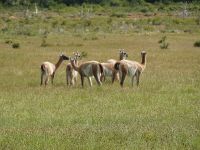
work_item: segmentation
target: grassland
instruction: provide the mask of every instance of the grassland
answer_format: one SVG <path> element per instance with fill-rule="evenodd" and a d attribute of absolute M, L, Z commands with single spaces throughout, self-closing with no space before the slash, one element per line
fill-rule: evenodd
<path fill-rule="evenodd" d="M 132 13 L 129 19 L 130 15 L 118 17 L 106 15 L 93 17 L 89 20 L 71 15 L 69 12 L 61 12 L 57 13 L 48 11 L 40 15 L 27 20 L 21 17 L 21 12 L 15 14 L 15 21 L 7 11 L 2 10 L 1 19 L 0 56 L 1 71 L 0 74 L 0 149 L 121 149 L 200 149 L 200 77 L 200 49 L 193 46 L 194 42 L 200 39 L 199 32 L 199 24 L 195 21 L 197 17 L 182 18 L 175 16 L 171 18 L 167 16 L 153 16 L 147 18 L 139 13 Z M 59 53 L 63 52 L 67 55 L 71 55 L 74 50 L 84 51 L 89 55 L 81 61 L 96 59 L 101 62 L 111 58 L 117 59 L 119 47 L 126 49 L 129 55 L 129 59 L 140 61 L 140 51 L 144 49 L 147 51 L 147 67 L 141 78 L 141 83 L 139 87 L 131 87 L 129 78 L 126 79 L 124 88 L 121 88 L 116 81 L 112 86 L 109 79 L 99 88 L 94 81 L 94 85 L 91 89 L 86 81 L 86 87 L 81 88 L 80 79 L 75 87 L 67 87 L 65 77 L 65 67 L 68 62 L 64 62 L 58 71 L 55 77 L 55 84 L 47 87 L 40 87 L 40 64 L 45 60 L 56 62 L 58 58 Z M 163 36 L 167 36 L 167 40 L 170 44 L 168 49 L 160 49 L 158 42 Z M 48 29 L 48 33 L 45 39 L 47 43 L 46 47 L 41 47 L 42 40 L 44 36 L 43 30 Z M 167 19 L 166 23 L 162 21 L 158 24 L 149 24 L 153 19 L 158 20 L 157 17 L 164 20 Z M 9 40 L 15 43 L 20 43 L 20 48 L 16 49 L 12 48 L 12 44 L 7 44 Z M 123 22 L 134 25 L 128 31 L 122 27 Z M 67 18 L 65 23 L 59 19 L 66 15 Z M 59 27 L 63 28 L 64 32 L 57 32 Z M 95 30 L 98 24 L 99 28 Z M 132 18 L 136 15 L 136 19 Z M 153 30 L 145 30 L 150 28 Z M 176 20 L 174 24 L 173 19 Z"/>

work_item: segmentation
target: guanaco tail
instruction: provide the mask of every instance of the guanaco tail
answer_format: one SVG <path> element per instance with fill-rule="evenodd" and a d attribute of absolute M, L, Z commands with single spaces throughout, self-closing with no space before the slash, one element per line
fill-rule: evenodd
<path fill-rule="evenodd" d="M 51 82 L 53 85 L 53 81 L 55 74 L 55 73 L 61 64 L 64 60 L 69 60 L 69 57 L 66 56 L 62 54 L 59 56 L 59 59 L 57 63 L 55 64 L 52 63 L 47 61 L 42 63 L 40 68 L 41 70 L 41 81 L 40 85 L 43 85 L 43 81 L 45 83 L 45 87 L 47 85 L 50 77 L 51 77 Z"/>

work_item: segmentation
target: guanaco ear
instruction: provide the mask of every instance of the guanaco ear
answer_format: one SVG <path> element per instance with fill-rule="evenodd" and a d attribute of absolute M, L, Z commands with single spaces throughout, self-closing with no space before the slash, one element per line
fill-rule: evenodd
<path fill-rule="evenodd" d="M 63 54 L 63 52 L 60 52 L 59 55 L 60 58 Z"/>
<path fill-rule="evenodd" d="M 77 56 L 80 57 L 81 57 L 81 55 L 77 50 Z"/>
<path fill-rule="evenodd" d="M 78 51 L 76 51 L 75 54 L 76 58 L 78 55 Z"/>

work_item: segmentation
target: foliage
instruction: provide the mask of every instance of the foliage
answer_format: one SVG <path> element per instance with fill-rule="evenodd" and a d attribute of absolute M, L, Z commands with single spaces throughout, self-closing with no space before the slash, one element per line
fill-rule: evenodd
<path fill-rule="evenodd" d="M 11 47 L 15 49 L 20 48 L 20 43 L 16 42 L 14 42 L 10 39 L 8 39 L 4 42 L 7 44 L 13 46 Z"/>
<path fill-rule="evenodd" d="M 41 47 L 45 47 L 48 46 L 46 38 L 43 37 L 42 40 Z"/>
<path fill-rule="evenodd" d="M 200 40 L 198 42 L 197 40 L 194 44 L 194 47 L 200 47 Z"/>
<path fill-rule="evenodd" d="M 57 4 L 74 5 L 91 4 L 95 4 L 108 5 L 116 7 L 121 6 L 128 6 L 128 5 L 132 6 L 137 4 L 152 3 L 161 2 L 167 4 L 171 2 L 188 2 L 184 0 L 161 0 L 163 1 L 157 0 L 123 0 L 125 1 L 119 0 L 2 0 L 2 3 L 6 5 L 19 5 L 30 6 L 28 5 L 36 3 L 40 6 L 44 7 L 48 7 L 53 6 Z M 190 2 L 198 2 L 198 0 L 190 0 Z M 146 9 L 145 10 L 146 12 Z"/>
<path fill-rule="evenodd" d="M 14 47 L 15 49 L 20 47 L 20 44 L 18 43 L 13 43 L 12 45 L 13 49 Z"/>
<path fill-rule="evenodd" d="M 45 32 L 43 34 L 42 40 L 41 47 L 45 47 L 49 45 L 47 42 L 47 38 L 49 33 L 46 29 Z"/>
<path fill-rule="evenodd" d="M 9 39 L 4 42 L 7 44 L 12 44 L 13 42 L 13 41 Z"/>
<path fill-rule="evenodd" d="M 164 36 L 161 38 L 162 39 L 157 42 L 160 44 L 160 48 L 163 49 L 167 49 L 169 45 L 170 44 L 166 42 L 167 36 Z"/>

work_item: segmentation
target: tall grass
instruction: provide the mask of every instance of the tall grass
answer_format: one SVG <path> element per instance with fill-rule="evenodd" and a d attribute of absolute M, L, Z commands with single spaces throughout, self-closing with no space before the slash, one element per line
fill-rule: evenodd
<path fill-rule="evenodd" d="M 77 36 L 57 34 L 48 34 L 48 41 L 52 46 L 40 47 L 41 38 L 36 37 L 18 36 L 16 40 L 20 41 L 21 49 L 13 49 L 5 43 L 4 37 L 0 39 L 1 46 L 0 51 L 0 62 L 1 66 L 0 79 L 0 148 L 3 149 L 199 149 L 200 129 L 199 109 L 200 105 L 199 100 L 200 95 L 199 91 L 200 85 L 199 57 L 200 51 L 193 47 L 194 40 L 199 38 L 199 35 L 185 33 L 181 34 L 171 33 L 166 35 L 170 44 L 170 48 L 166 51 L 161 51 L 158 46 L 157 42 L 163 34 L 158 33 L 146 36 L 142 34 L 95 34 L 99 38 L 95 40 L 85 40 L 84 38 Z M 131 60 L 141 61 L 140 55 L 140 51 L 144 49 L 147 51 L 147 67 L 141 78 L 141 83 L 139 87 L 131 87 L 130 80 L 128 77 L 122 89 L 117 81 L 112 85 L 110 80 L 107 81 L 99 88 L 93 80 L 94 85 L 91 89 L 86 80 L 85 87 L 81 89 L 80 79 L 75 87 L 67 87 L 65 79 L 65 67 L 68 62 L 63 63 L 56 74 L 54 85 L 49 85 L 46 87 L 40 87 L 40 66 L 41 62 L 46 61 L 56 62 L 61 49 L 67 55 L 71 55 L 74 49 L 85 52 L 89 55 L 81 61 L 94 60 L 103 62 L 111 58 L 118 59 L 118 48 L 125 48 L 128 53 Z M 81 43 L 81 47 L 76 46 Z"/>
<path fill-rule="evenodd" d="M 25 16 L 22 10 L 6 10 L 2 8 L 0 16 L 0 62 L 1 66 L 0 79 L 0 149 L 125 149 L 200 149 L 200 121 L 199 116 L 200 112 L 199 93 L 200 83 L 199 59 L 200 53 L 198 48 L 193 47 L 194 42 L 199 38 L 199 24 L 196 17 L 182 18 L 173 13 L 179 8 L 169 5 L 164 8 L 160 4 L 147 6 L 143 10 L 140 6 L 134 7 L 118 7 L 110 8 L 98 6 L 93 6 L 93 11 L 88 15 L 87 10 L 91 6 L 79 7 L 67 7 L 60 6 L 60 9 L 40 10 L 39 15 Z M 56 73 L 54 83 L 44 87 L 40 87 L 40 64 L 44 61 L 57 62 L 59 54 L 63 52 L 69 56 L 77 50 L 88 55 L 80 61 L 93 60 L 104 62 L 110 58 L 118 59 L 118 50 L 122 47 L 128 52 L 130 60 L 141 61 L 140 50 L 147 50 L 147 67 L 141 78 L 140 87 L 131 87 L 130 80 L 127 76 L 123 89 L 116 81 L 112 86 L 110 78 L 99 88 L 93 80 L 94 85 L 91 89 L 86 79 L 84 88 L 81 87 L 80 79 L 75 87 L 67 87 L 65 73 L 67 61 L 63 63 Z M 158 42 L 165 34 L 171 46 L 165 51 L 160 50 Z M 13 49 L 11 45 L 17 42 L 21 46 L 17 49 Z M 200 8 L 189 5 L 191 10 Z M 157 8 L 162 9 L 156 13 Z M 46 46 L 41 46 L 42 42 Z"/>
<path fill-rule="evenodd" d="M 139 5 L 132 7 L 114 7 L 114 8 L 98 6 L 88 5 L 90 6 L 64 7 L 63 6 L 59 9 L 53 8 L 49 10 L 39 8 L 39 13 L 40 14 L 36 15 L 32 12 L 34 11 L 31 7 L 27 14 L 25 11 L 26 10 L 16 9 L 1 10 L 0 23 L 2 24 L 0 32 L 1 34 L 15 36 L 21 35 L 28 36 L 37 36 L 42 35 L 45 30 L 47 30 L 51 33 L 72 34 L 82 34 L 90 32 L 107 33 L 131 33 L 146 32 L 144 33 L 153 32 L 184 32 L 195 33 L 200 32 L 199 27 L 198 15 L 199 10 L 198 6 L 194 7 L 196 5 L 188 5 L 189 16 L 184 18 L 179 15 L 182 10 L 182 6 L 176 5 L 169 12 L 164 10 L 162 11 L 158 10 L 161 6 L 159 4 L 155 5 L 147 5 L 147 3 L 144 7 Z M 173 6 L 169 5 L 165 7 L 171 7 Z"/>

